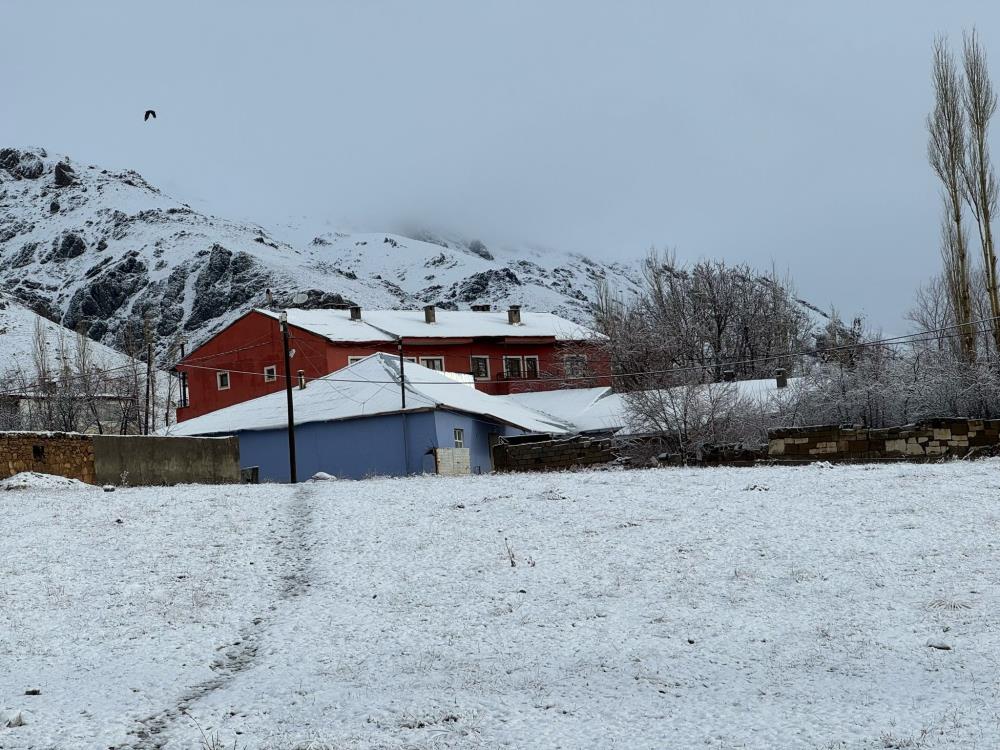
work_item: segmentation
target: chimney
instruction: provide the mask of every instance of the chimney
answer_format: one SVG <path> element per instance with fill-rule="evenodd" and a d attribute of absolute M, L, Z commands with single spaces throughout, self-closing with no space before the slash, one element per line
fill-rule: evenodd
<path fill-rule="evenodd" d="M 349 307 L 350 313 L 350 319 L 353 321 L 361 321 L 361 307 L 356 305 Z"/>
<path fill-rule="evenodd" d="M 512 325 L 521 325 L 521 305 L 510 305 L 508 312 L 508 322 Z"/>
<path fill-rule="evenodd" d="M 477 312 L 491 312 L 491 304 L 476 304 L 471 306 L 471 310 Z"/>
<path fill-rule="evenodd" d="M 736 374 L 734 370 L 725 370 L 722 372 L 723 380 L 726 382 L 733 382 L 736 378 Z"/>
<path fill-rule="evenodd" d="M 787 387 L 787 379 L 786 370 L 783 368 L 776 368 L 775 373 L 776 387 L 780 389 Z"/>
<path fill-rule="evenodd" d="M 427 305 L 423 308 L 424 312 L 425 322 L 428 324 L 434 324 L 436 321 L 436 309 L 434 305 Z"/>

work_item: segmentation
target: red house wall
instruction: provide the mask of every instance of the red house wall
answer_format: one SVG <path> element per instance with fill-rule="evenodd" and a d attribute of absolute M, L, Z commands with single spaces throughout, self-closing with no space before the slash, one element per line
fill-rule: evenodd
<path fill-rule="evenodd" d="M 490 378 L 476 382 L 479 390 L 495 395 L 522 392 L 611 385 L 610 362 L 604 347 L 587 342 L 558 342 L 553 339 L 535 338 L 520 341 L 494 338 L 474 339 L 415 339 L 403 341 L 403 356 L 417 358 L 442 357 L 446 371 L 468 373 L 472 369 L 471 356 L 486 356 L 489 361 Z M 281 390 L 284 386 L 283 348 L 278 320 L 257 312 L 250 312 L 184 358 L 176 369 L 186 374 L 188 385 L 188 406 L 177 408 L 177 420 L 182 421 L 228 406 Z M 296 351 L 291 363 L 293 380 L 302 370 L 307 380 L 323 376 L 348 366 L 350 357 L 363 357 L 377 352 L 398 353 L 396 342 L 334 342 L 290 325 L 290 348 Z M 511 380 L 504 377 L 504 356 L 509 357 L 537 356 L 539 361 L 538 379 L 519 378 Z M 587 378 L 565 380 L 564 358 L 569 355 L 586 356 Z M 229 371 L 230 387 L 219 391 L 217 376 L 219 370 Z M 265 382 L 264 367 L 276 366 L 277 380 Z"/>

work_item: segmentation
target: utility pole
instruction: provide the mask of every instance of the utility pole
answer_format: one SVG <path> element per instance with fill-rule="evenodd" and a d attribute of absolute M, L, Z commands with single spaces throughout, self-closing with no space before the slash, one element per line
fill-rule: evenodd
<path fill-rule="evenodd" d="M 401 408 L 405 411 L 406 405 L 404 366 L 403 345 L 402 337 L 397 339 L 399 361 L 400 375 L 401 403 Z"/>
<path fill-rule="evenodd" d="M 406 474 L 410 475 L 409 447 L 408 430 L 406 408 L 405 371 L 404 370 L 405 362 L 403 354 L 403 340 L 401 335 L 397 340 L 400 374 L 401 411 L 400 415 L 402 426 L 402 448 L 404 460 L 404 469 Z"/>
<path fill-rule="evenodd" d="M 297 483 L 297 471 L 294 426 L 294 413 L 292 381 L 291 376 L 287 311 L 282 311 L 279 317 L 283 343 L 285 378 L 287 405 L 287 423 L 290 478 L 290 483 Z"/>
<path fill-rule="evenodd" d="M 150 323 L 148 314 L 144 317 L 143 326 L 143 334 L 146 345 L 146 365 L 145 410 L 143 426 L 143 434 L 148 435 L 150 431 L 150 422 L 152 390 L 153 362 L 153 348 L 150 330 Z"/>

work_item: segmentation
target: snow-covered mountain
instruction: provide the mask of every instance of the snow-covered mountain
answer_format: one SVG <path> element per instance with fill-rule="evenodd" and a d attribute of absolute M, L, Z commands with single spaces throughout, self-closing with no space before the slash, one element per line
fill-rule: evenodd
<path fill-rule="evenodd" d="M 78 336 L 73 332 L 23 306 L 7 295 L 0 293 L 0 350 L 3 354 L 3 361 L 0 365 L 0 380 L 10 371 L 18 370 L 26 374 L 30 382 L 36 372 L 36 362 L 40 357 L 43 348 L 49 368 L 57 372 L 64 367 L 75 369 L 79 366 L 81 354 L 78 350 Z M 111 348 L 93 341 L 83 351 L 90 366 L 105 370 L 121 369 L 133 363 L 127 356 Z M 4 383 L 3 388 L 11 387 L 12 383 Z M 137 367 L 145 368 L 141 363 Z"/>
<path fill-rule="evenodd" d="M 41 149 L 1 148 L 0 153 L 0 287 L 43 314 L 76 330 L 83 323 L 93 338 L 120 349 L 129 331 L 138 339 L 143 317 L 148 314 L 157 332 L 161 354 L 176 340 L 196 344 L 249 308 L 264 304 L 268 288 L 279 306 L 328 307 L 354 303 L 367 307 L 410 308 L 431 303 L 454 309 L 476 304 L 520 304 L 529 310 L 550 311 L 587 323 L 596 281 L 611 276 L 619 289 L 632 286 L 636 270 L 626 265 L 600 263 L 574 253 L 490 248 L 477 241 L 433 236 L 326 231 L 314 234 L 300 227 L 285 240 L 259 226 L 207 215 L 149 185 L 136 171 L 117 172 L 79 164 Z"/>

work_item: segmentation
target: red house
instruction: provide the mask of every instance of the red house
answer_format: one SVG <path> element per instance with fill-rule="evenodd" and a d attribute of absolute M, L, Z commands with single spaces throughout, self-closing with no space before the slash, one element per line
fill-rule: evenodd
<path fill-rule="evenodd" d="M 605 337 L 585 327 L 550 313 L 523 312 L 517 305 L 502 313 L 478 307 L 470 311 L 447 311 L 428 306 L 421 311 L 376 310 L 362 312 L 361 308 L 312 310 L 288 309 L 292 377 L 300 387 L 377 352 L 402 353 L 404 359 L 433 369 L 474 375 L 478 389 L 494 395 L 572 387 L 576 388 L 610 385 L 610 362 L 603 345 Z M 177 418 L 178 422 L 283 389 L 284 381 L 283 345 L 278 312 L 257 309 L 250 311 L 183 358 L 176 368 L 185 384 Z"/>

